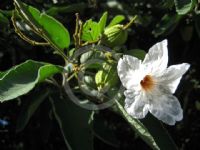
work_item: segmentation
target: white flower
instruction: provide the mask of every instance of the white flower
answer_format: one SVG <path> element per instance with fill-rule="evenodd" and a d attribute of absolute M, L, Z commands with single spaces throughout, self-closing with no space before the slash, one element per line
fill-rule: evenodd
<path fill-rule="evenodd" d="M 132 117 L 140 119 L 145 117 L 148 111 L 160 120 L 169 125 L 174 125 L 176 121 L 182 120 L 183 116 L 183 111 L 177 98 L 172 95 L 175 91 L 181 79 L 183 74 L 189 69 L 190 65 L 186 63 L 175 65 L 169 66 L 167 69 L 168 57 L 167 40 L 162 40 L 164 41 L 158 43 L 151 47 L 149 51 L 142 62 L 138 58 L 126 55 L 125 55 L 119 60 L 117 68 L 120 79 L 123 85 L 127 89 L 124 93 L 125 97 L 126 97 L 125 102 L 125 109 Z"/>

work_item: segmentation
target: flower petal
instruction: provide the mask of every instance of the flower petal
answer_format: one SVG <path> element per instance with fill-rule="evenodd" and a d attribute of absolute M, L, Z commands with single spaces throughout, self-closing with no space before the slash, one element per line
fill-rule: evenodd
<path fill-rule="evenodd" d="M 134 118 L 141 119 L 145 117 L 148 112 L 148 107 L 149 107 L 147 99 L 146 100 L 144 96 L 143 96 L 141 92 L 135 93 L 135 92 L 130 90 L 126 90 L 124 94 L 125 94 L 126 98 L 125 101 L 125 108 L 128 114 L 130 115 Z"/>
<path fill-rule="evenodd" d="M 118 67 L 117 65 L 118 75 L 124 87 L 128 89 L 133 89 L 137 86 L 138 86 L 141 80 L 141 72 L 140 70 L 141 60 L 138 59 L 138 58 L 126 55 L 124 55 L 123 58 L 118 61 Z"/>
<path fill-rule="evenodd" d="M 188 63 L 184 63 L 177 65 L 173 65 L 166 69 L 160 77 L 157 77 L 158 82 L 161 82 L 158 84 L 166 85 L 169 90 L 172 94 L 176 91 L 177 87 L 178 86 L 183 75 L 184 74 L 187 72 L 190 66 Z"/>
<path fill-rule="evenodd" d="M 163 95 L 159 97 L 156 97 L 156 99 L 151 100 L 151 102 L 149 107 L 149 111 L 156 117 L 160 120 L 169 125 L 174 125 L 176 121 L 178 121 L 182 120 L 183 116 L 183 111 L 178 100 L 175 96 L 169 94 L 167 95 Z"/>
<path fill-rule="evenodd" d="M 147 73 L 152 73 L 152 74 L 156 73 L 161 72 L 165 69 L 167 68 L 168 60 L 168 53 L 167 44 L 167 40 L 164 40 L 152 46 L 149 50 L 149 51 L 146 55 L 143 62 L 144 65 L 147 70 Z"/>

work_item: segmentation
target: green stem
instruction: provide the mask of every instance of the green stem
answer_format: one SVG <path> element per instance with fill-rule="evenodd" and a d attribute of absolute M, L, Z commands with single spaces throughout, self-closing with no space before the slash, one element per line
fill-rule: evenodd
<path fill-rule="evenodd" d="M 66 62 L 69 62 L 68 58 L 65 53 L 64 53 L 62 49 L 60 49 L 50 40 L 48 38 L 43 31 L 44 30 L 42 30 L 36 26 L 31 22 L 27 16 L 25 16 L 23 10 L 21 10 L 19 6 L 14 2 L 15 7 L 17 11 L 20 15 L 26 22 L 30 27 L 34 33 L 35 33 L 39 36 L 46 40 L 50 45 L 50 46 L 58 52 L 63 58 Z"/>
<path fill-rule="evenodd" d="M 134 16 L 130 21 L 130 22 L 127 23 L 123 28 L 123 30 L 125 30 L 129 28 L 135 21 L 137 17 L 138 16 Z"/>

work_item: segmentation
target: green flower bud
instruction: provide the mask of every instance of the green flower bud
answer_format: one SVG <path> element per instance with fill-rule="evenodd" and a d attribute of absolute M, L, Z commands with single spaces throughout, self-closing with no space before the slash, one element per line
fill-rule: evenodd
<path fill-rule="evenodd" d="M 126 29 L 123 28 L 123 25 L 121 25 L 117 24 L 117 25 L 112 26 L 105 29 L 102 39 L 102 41 L 101 42 L 107 46 L 112 47 L 113 47 L 117 46 L 122 45 L 126 42 L 128 34 Z"/>

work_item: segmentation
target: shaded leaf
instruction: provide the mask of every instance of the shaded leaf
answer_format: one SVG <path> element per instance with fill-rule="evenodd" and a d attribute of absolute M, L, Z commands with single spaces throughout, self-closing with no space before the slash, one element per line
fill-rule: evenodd
<path fill-rule="evenodd" d="M 106 63 L 103 64 L 103 69 L 98 71 L 95 76 L 95 81 L 99 90 L 101 89 L 105 89 L 113 87 L 117 84 L 119 80 L 118 79 L 116 67 L 115 65 L 110 65 Z"/>
<path fill-rule="evenodd" d="M 88 86 L 94 89 L 96 89 L 96 84 L 93 76 L 85 75 L 84 78 L 84 83 Z"/>
<path fill-rule="evenodd" d="M 52 16 L 56 16 L 60 13 L 73 13 L 82 12 L 87 6 L 87 4 L 82 2 L 81 3 L 77 3 L 66 6 L 56 6 L 58 7 L 54 6 L 49 8 L 46 12 L 47 14 Z"/>
<path fill-rule="evenodd" d="M 182 38 L 185 42 L 187 42 L 191 40 L 192 39 L 194 27 L 192 26 L 184 26 L 186 27 L 182 27 L 180 31 Z"/>
<path fill-rule="evenodd" d="M 103 53 L 104 52 L 101 52 L 92 50 L 90 51 L 89 51 L 85 53 L 82 54 L 80 60 L 81 63 L 86 63 L 86 62 L 91 60 L 94 59 L 95 60 L 96 59 L 103 60 L 105 57 Z"/>
<path fill-rule="evenodd" d="M 134 50 L 129 50 L 124 53 L 135 57 L 136 57 L 141 60 L 143 60 L 146 54 L 147 53 L 143 50 L 139 49 L 132 49 Z"/>
<path fill-rule="evenodd" d="M 91 132 L 89 123 L 88 123 L 91 113 L 91 111 L 86 110 L 76 105 L 69 100 L 68 99 L 64 99 L 58 96 L 54 97 L 52 97 L 51 101 L 53 109 L 54 114 L 59 125 L 62 133 L 64 137 L 66 145 L 67 145 L 68 149 L 77 150 L 82 150 L 80 149 L 87 150 L 93 150 L 93 137 Z"/>
<path fill-rule="evenodd" d="M 163 126 L 160 121 L 150 114 L 149 114 L 145 117 L 146 118 L 141 121 L 145 126 L 154 138 L 157 144 L 161 150 L 177 150 L 177 148 L 173 140 L 170 136 L 167 131 Z"/>
<path fill-rule="evenodd" d="M 196 15 L 195 18 L 195 28 L 198 34 L 198 35 L 200 39 L 200 15 Z"/>
<path fill-rule="evenodd" d="M 93 126 L 93 131 L 96 137 L 98 138 L 107 144 L 108 144 L 114 147 L 118 148 L 119 146 L 119 141 L 116 137 L 113 129 L 110 128 L 112 127 L 109 127 L 107 123 L 104 119 L 104 118 L 98 115 L 94 115 Z"/>
<path fill-rule="evenodd" d="M 0 14 L 0 30 L 4 30 L 5 29 L 9 26 L 9 22 L 8 18 L 1 13 Z"/>
<path fill-rule="evenodd" d="M 174 15 L 165 14 L 161 19 L 161 21 L 157 24 L 155 29 L 152 32 L 152 34 L 156 37 L 163 35 L 161 36 L 167 36 L 169 34 L 175 29 L 179 22 L 181 18 L 182 17 L 176 14 L 175 15 L 173 14 Z"/>
<path fill-rule="evenodd" d="M 13 99 L 19 96 L 23 95 L 27 93 L 35 87 L 37 83 L 44 81 L 45 79 L 54 75 L 54 74 L 62 72 L 63 69 L 61 67 L 46 63 L 29 60 L 12 68 L 5 73 L 0 80 L 0 102 L 1 102 Z"/>
<path fill-rule="evenodd" d="M 30 97 L 25 103 L 27 104 L 23 105 L 23 106 L 20 113 L 19 117 L 17 121 L 17 126 L 16 128 L 17 132 L 22 131 L 25 127 L 34 113 L 40 105 L 45 99 L 48 95 L 50 93 L 46 90 L 47 91 L 42 90 L 40 91 L 38 91 L 38 92 L 31 95 L 31 99 Z"/>

